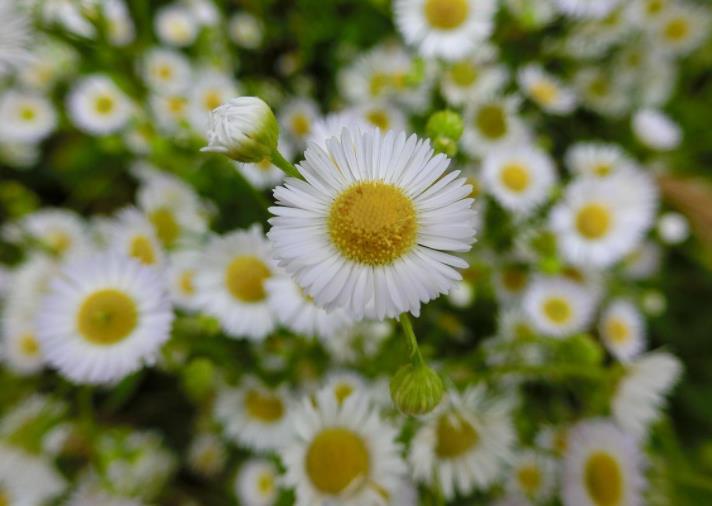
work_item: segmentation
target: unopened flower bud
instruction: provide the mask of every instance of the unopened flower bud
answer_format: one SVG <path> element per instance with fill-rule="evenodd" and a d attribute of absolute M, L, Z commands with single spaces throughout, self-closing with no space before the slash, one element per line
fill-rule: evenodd
<path fill-rule="evenodd" d="M 247 163 L 257 163 L 270 158 L 277 148 L 279 133 L 279 126 L 272 110 L 264 101 L 255 97 L 241 97 L 232 99 L 213 110 L 210 114 L 209 128 L 207 133 L 209 145 L 200 151 L 221 153 L 236 161 Z"/>
<path fill-rule="evenodd" d="M 451 157 L 457 155 L 457 143 L 463 133 L 464 127 L 463 121 L 459 114 L 448 110 L 442 110 L 431 115 L 427 123 L 426 128 L 427 135 L 431 138 L 434 148 L 437 152 L 441 152 Z"/>
<path fill-rule="evenodd" d="M 591 336 L 587 334 L 578 334 L 567 339 L 561 342 L 560 353 L 560 359 L 565 362 L 586 365 L 598 365 L 602 363 L 604 356 L 604 351 L 600 344 Z"/>
<path fill-rule="evenodd" d="M 427 414 L 437 407 L 444 395 L 444 386 L 441 378 L 434 370 L 423 364 L 407 364 L 400 368 L 391 380 L 390 387 L 392 400 L 398 409 L 405 414 L 414 416 Z"/>
<path fill-rule="evenodd" d="M 191 361 L 183 371 L 182 378 L 182 382 L 185 393 L 193 400 L 198 401 L 204 398 L 212 392 L 215 381 L 215 368 L 212 362 L 206 358 L 196 358 Z"/>

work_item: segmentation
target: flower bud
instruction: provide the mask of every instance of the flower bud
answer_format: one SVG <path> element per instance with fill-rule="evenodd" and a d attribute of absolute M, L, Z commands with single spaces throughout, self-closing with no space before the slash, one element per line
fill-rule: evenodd
<path fill-rule="evenodd" d="M 396 406 L 402 413 L 414 416 L 426 414 L 435 409 L 442 399 L 444 392 L 444 386 L 441 378 L 434 370 L 423 364 L 407 364 L 400 368 L 391 380 L 390 387 L 392 400 Z"/>
<path fill-rule="evenodd" d="M 273 153 L 277 148 L 279 133 L 279 127 L 275 116 L 270 107 L 261 99 L 254 97 L 241 97 L 232 99 L 213 110 L 210 114 L 209 128 L 207 133 L 209 145 L 200 151 L 222 153 L 234 160 L 245 163 L 257 163 L 267 158 L 271 158 Z"/>
<path fill-rule="evenodd" d="M 560 360 L 570 363 L 586 365 L 600 365 L 604 357 L 604 351 L 600 344 L 591 336 L 587 334 L 578 334 L 560 342 Z"/>
<path fill-rule="evenodd" d="M 434 148 L 437 152 L 441 152 L 451 157 L 457 155 L 457 143 L 463 132 L 464 128 L 463 121 L 459 114 L 448 110 L 442 110 L 431 115 L 427 123 L 426 128 L 427 135 L 431 138 Z"/>
<path fill-rule="evenodd" d="M 212 393 L 215 381 L 215 368 L 212 362 L 206 358 L 194 358 L 183 371 L 182 378 L 182 384 L 185 392 L 192 400 L 199 401 Z"/>

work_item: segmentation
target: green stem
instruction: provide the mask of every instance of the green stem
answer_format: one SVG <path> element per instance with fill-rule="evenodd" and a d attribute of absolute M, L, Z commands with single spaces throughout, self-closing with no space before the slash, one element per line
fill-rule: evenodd
<path fill-rule="evenodd" d="M 279 168 L 287 175 L 299 179 L 305 179 L 299 172 L 294 165 L 290 163 L 287 159 L 286 160 L 276 148 L 272 154 L 272 162 Z"/>
<path fill-rule="evenodd" d="M 399 321 L 405 333 L 408 343 L 410 351 L 410 358 L 414 365 L 424 365 L 425 362 L 420 351 L 410 318 L 408 313 L 402 313 L 399 317 Z"/>
<path fill-rule="evenodd" d="M 78 394 L 78 406 L 80 419 L 81 423 L 89 437 L 93 440 L 94 430 L 94 425 L 95 421 L 94 417 L 93 400 L 93 393 L 91 387 L 84 386 L 79 389 Z"/>

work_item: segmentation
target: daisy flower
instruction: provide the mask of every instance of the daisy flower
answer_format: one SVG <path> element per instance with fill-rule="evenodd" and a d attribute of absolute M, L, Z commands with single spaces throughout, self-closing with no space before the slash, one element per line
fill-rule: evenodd
<path fill-rule="evenodd" d="M 5 444 L 0 444 L 0 500 L 9 506 L 17 505 L 38 506 L 47 503 L 61 494 L 67 486 L 61 474 L 47 461 L 41 457 L 28 454 Z"/>
<path fill-rule="evenodd" d="M 188 124 L 188 116 L 189 100 L 186 94 L 180 93 L 175 94 L 152 94 L 148 99 L 152 113 L 155 119 L 158 129 L 168 133 L 173 134 L 180 130 L 183 126 Z"/>
<path fill-rule="evenodd" d="M 670 245 L 675 245 L 680 244 L 687 240 L 690 234 L 690 225 L 685 215 L 675 212 L 668 212 L 661 215 L 658 220 L 656 228 L 657 233 L 663 243 Z"/>
<path fill-rule="evenodd" d="M 210 433 L 203 433 L 194 438 L 188 449 L 187 461 L 191 470 L 200 475 L 206 477 L 213 477 L 220 473 L 224 468 L 227 458 L 227 451 L 221 439 L 215 435 Z"/>
<path fill-rule="evenodd" d="M 598 506 L 619 504 L 629 506 L 640 506 L 644 503 L 642 495 L 645 487 L 645 481 L 642 470 L 642 456 L 633 438 L 622 431 L 612 423 L 602 420 L 582 421 L 569 431 L 568 445 L 563 464 L 563 487 L 562 498 L 565 506 Z"/>
<path fill-rule="evenodd" d="M 563 337 L 571 335 L 584 329 L 592 317 L 596 302 L 592 293 L 585 288 L 573 282 L 563 278 L 548 278 L 542 277 L 535 280 L 529 287 L 524 295 L 522 303 L 525 311 L 534 327 L 544 335 L 555 337 Z"/>
<path fill-rule="evenodd" d="M 638 309 L 629 301 L 624 299 L 618 299 L 611 302 L 604 311 L 599 322 L 599 332 L 602 340 L 609 352 L 619 360 L 626 361 L 633 359 L 645 349 L 645 328 L 644 320 Z"/>
<path fill-rule="evenodd" d="M 496 51 L 490 46 L 485 46 L 476 50 L 474 54 L 460 60 L 450 62 L 442 74 L 440 89 L 442 94 L 448 103 L 453 106 L 460 106 L 479 99 L 498 93 L 506 83 L 509 76 L 508 70 L 503 66 L 496 63 Z"/>
<path fill-rule="evenodd" d="M 558 7 L 561 12 L 572 17 L 584 19 L 599 19 L 603 18 L 609 14 L 620 4 L 622 0 L 554 0 L 554 4 Z"/>
<path fill-rule="evenodd" d="M 522 68 L 518 73 L 518 84 L 523 93 L 527 96 L 544 110 L 549 113 L 565 115 L 570 113 L 576 108 L 576 97 L 574 92 L 562 84 L 560 80 L 546 72 L 542 67 L 537 64 L 529 64 Z"/>
<path fill-rule="evenodd" d="M 394 4 L 395 22 L 399 30 L 408 44 L 416 45 L 420 53 L 427 58 L 440 57 L 451 61 L 465 56 L 476 48 L 477 44 L 487 39 L 493 31 L 493 20 L 497 6 L 495 1 L 488 0 L 397 0 Z"/>
<path fill-rule="evenodd" d="M 173 315 L 168 297 L 159 273 L 130 259 L 112 254 L 101 254 L 88 259 L 79 259 L 69 262 L 55 279 L 38 314 L 37 335 L 48 363 L 74 382 L 98 384 L 115 382 L 140 368 L 146 363 L 153 363 L 161 347 L 169 338 Z"/>
<path fill-rule="evenodd" d="M 30 19 L 19 7 L 18 3 L 14 0 L 0 0 L 0 17 L 3 21 L 3 29 L 0 35 L 0 77 L 7 75 L 14 69 L 25 63 L 30 55 L 29 48 L 32 36 L 30 28 Z"/>
<path fill-rule="evenodd" d="M 540 205 L 547 199 L 552 188 L 556 181 L 555 167 L 551 159 L 544 151 L 528 144 L 516 147 L 492 151 L 483 159 L 482 176 L 482 181 L 485 188 L 503 207 L 515 213 L 523 215 L 527 214 Z"/>
<path fill-rule="evenodd" d="M 647 279 L 657 274 L 660 270 L 663 252 L 661 247 L 658 243 L 651 240 L 647 240 L 640 244 L 629 254 L 622 260 L 623 273 L 624 277 L 634 280 L 638 280 Z"/>
<path fill-rule="evenodd" d="M 246 337 L 253 340 L 262 340 L 275 329 L 276 318 L 269 305 L 265 282 L 276 273 L 276 266 L 272 259 L 269 243 L 265 239 L 259 225 L 255 225 L 247 230 L 232 232 L 222 237 L 215 237 L 210 240 L 203 254 L 201 263 L 195 275 L 196 302 L 206 313 L 218 319 L 227 333 L 234 337 Z"/>
<path fill-rule="evenodd" d="M 565 161 L 568 168 L 572 173 L 578 176 L 589 176 L 601 178 L 606 178 L 635 167 L 635 163 L 625 151 L 618 144 L 599 142 L 577 142 L 568 149 L 565 156 Z"/>
<path fill-rule="evenodd" d="M 328 149 L 326 141 L 334 136 L 338 138 L 343 129 L 353 129 L 366 130 L 369 128 L 363 119 L 357 112 L 355 107 L 346 110 L 329 114 L 314 121 L 311 131 L 307 139 L 307 143 L 311 144 L 315 144 L 325 150 Z"/>
<path fill-rule="evenodd" d="M 468 154 L 473 157 L 479 158 L 498 148 L 505 148 L 514 144 L 526 142 L 528 135 L 524 124 L 517 114 L 520 100 L 515 96 L 495 98 L 483 98 L 470 105 L 464 115 L 465 128 L 460 143 L 461 148 Z"/>
<path fill-rule="evenodd" d="M 51 253 L 61 259 L 81 254 L 91 249 L 92 245 L 85 224 L 79 216 L 73 212 L 65 209 L 59 209 L 45 208 L 24 217 L 19 226 L 31 239 L 37 241 Z"/>
<path fill-rule="evenodd" d="M 498 301 L 502 304 L 509 305 L 518 303 L 525 292 L 531 281 L 531 277 L 528 271 L 523 265 L 506 261 L 495 270 L 493 278 L 493 284 Z"/>
<path fill-rule="evenodd" d="M 331 391 L 323 390 L 318 393 L 315 402 L 305 398 L 300 410 L 293 414 L 294 435 L 291 442 L 281 453 L 286 469 L 285 482 L 296 488 L 296 506 L 325 506 L 338 503 L 343 506 L 386 506 L 393 494 L 397 492 L 406 470 L 400 455 L 401 449 L 395 440 L 397 435 L 396 430 L 384 422 L 370 405 L 368 398 L 357 394 L 349 396 L 344 402 L 339 404 Z"/>
<path fill-rule="evenodd" d="M 281 169 L 273 164 L 270 157 L 266 157 L 257 163 L 252 163 L 234 162 L 236 169 L 254 187 L 261 190 L 266 189 L 272 189 L 284 179 L 285 175 Z M 292 160 L 294 149 L 288 142 L 281 138 L 278 145 L 278 151 L 288 160 Z"/>
<path fill-rule="evenodd" d="M 621 76 L 613 75 L 604 68 L 592 67 L 584 67 L 574 75 L 574 85 L 583 105 L 592 111 L 602 115 L 615 118 L 620 116 L 631 106 L 631 98 L 629 94 L 629 83 L 623 80 Z"/>
<path fill-rule="evenodd" d="M 686 55 L 699 47 L 709 36 L 710 16 L 707 10 L 691 4 L 683 3 L 676 3 L 663 13 L 655 26 L 654 36 L 664 50 L 674 55 Z"/>
<path fill-rule="evenodd" d="M 510 417 L 509 401 L 486 398 L 482 386 L 469 388 L 461 396 L 451 391 L 447 401 L 425 423 L 414 435 L 410 456 L 410 464 L 416 479 L 441 489 L 447 500 L 452 500 L 456 494 L 467 495 L 477 489 L 486 489 L 502 476 L 505 467 L 511 456 L 511 448 L 516 438 Z"/>
<path fill-rule="evenodd" d="M 650 149 L 662 151 L 666 151 L 674 149 L 678 147 L 682 139 L 682 133 L 679 125 L 662 111 L 654 109 L 643 109 L 638 111 L 633 115 L 631 125 L 634 133 L 639 141 Z"/>
<path fill-rule="evenodd" d="M 557 476 L 557 464 L 553 459 L 542 452 L 531 450 L 520 451 L 514 458 L 506 488 L 510 494 L 526 499 L 536 504 L 548 501 L 555 491 Z"/>
<path fill-rule="evenodd" d="M 192 12 L 188 7 L 176 3 L 164 6 L 157 10 L 154 20 L 154 29 L 160 41 L 168 45 L 178 47 L 185 47 L 191 45 L 196 39 L 198 35 L 200 27 Z"/>
<path fill-rule="evenodd" d="M 280 108 L 279 116 L 278 117 L 280 125 L 295 146 L 303 146 L 310 135 L 315 121 L 320 117 L 320 113 L 316 104 L 313 100 L 305 98 L 295 98 L 290 100 Z"/>
<path fill-rule="evenodd" d="M 131 43 L 135 37 L 135 28 L 127 7 L 124 0 L 105 0 L 102 5 L 103 11 L 103 15 L 106 26 L 107 36 L 110 43 L 115 46 L 124 47 Z"/>
<path fill-rule="evenodd" d="M 470 282 L 462 280 L 454 285 L 447 295 L 448 302 L 454 307 L 461 308 L 469 307 L 472 303 L 475 297 L 475 287 Z"/>
<path fill-rule="evenodd" d="M 384 342 L 394 332 L 392 321 L 360 321 L 326 338 L 321 339 L 322 346 L 326 349 L 333 360 L 339 363 L 351 363 L 363 357 L 373 357 L 380 349 Z"/>
<path fill-rule="evenodd" d="M 240 95 L 240 89 L 238 85 L 229 75 L 211 69 L 200 69 L 195 73 L 199 77 L 191 85 L 189 95 L 188 118 L 190 123 L 194 130 L 202 135 L 208 130 L 211 112 L 229 100 Z"/>
<path fill-rule="evenodd" d="M 324 383 L 323 389 L 331 391 L 338 403 L 342 403 L 353 394 L 362 394 L 369 396 L 369 390 L 365 380 L 361 375 L 355 372 L 343 370 L 329 373 Z"/>
<path fill-rule="evenodd" d="M 611 404 L 612 414 L 617 423 L 627 432 L 637 437 L 644 437 L 651 424 L 659 418 L 667 395 L 677 382 L 682 372 L 682 365 L 677 358 L 667 352 L 655 351 L 641 356 L 626 365 L 624 376 L 618 382 Z"/>
<path fill-rule="evenodd" d="M 288 441 L 293 413 L 290 411 L 291 399 L 286 387 L 270 388 L 264 385 L 256 378 L 248 377 L 243 379 L 238 389 L 227 388 L 219 392 L 214 409 L 214 415 L 222 426 L 225 434 L 230 440 L 243 447 L 261 451 L 278 450 Z"/>
<path fill-rule="evenodd" d="M 195 279 L 195 275 L 199 267 L 201 259 L 200 251 L 196 250 L 181 250 L 173 253 L 169 256 L 167 274 L 169 291 L 174 305 L 186 311 L 195 311 L 197 308 Z"/>
<path fill-rule="evenodd" d="M 0 138 L 5 142 L 36 143 L 42 141 L 53 132 L 57 124 L 57 115 L 51 102 L 43 95 L 33 92 L 14 90 L 7 90 L 0 97 Z"/>
<path fill-rule="evenodd" d="M 14 316 L 8 306 L 4 311 L 0 323 L 0 333 L 2 337 L 2 343 L 0 357 L 8 368 L 18 374 L 23 375 L 33 374 L 41 370 L 44 364 L 41 346 L 37 336 L 34 323 L 26 318 Z"/>
<path fill-rule="evenodd" d="M 365 124 L 366 128 L 371 127 L 377 128 L 384 132 L 388 130 L 406 131 L 407 120 L 405 115 L 399 108 L 395 107 L 387 102 L 383 101 L 381 102 L 373 102 L 360 105 L 355 108 L 355 112 L 361 122 Z"/>
<path fill-rule="evenodd" d="M 675 0 L 633 0 L 628 3 L 626 13 L 631 23 L 646 30 L 650 30 L 654 28 L 662 16 L 670 7 L 676 3 Z"/>
<path fill-rule="evenodd" d="M 252 458 L 243 463 L 238 473 L 235 478 L 234 487 L 235 494 L 241 503 L 250 506 L 271 506 L 276 503 L 279 493 L 279 486 L 281 479 L 277 466 L 271 461 L 264 459 L 256 458 Z"/>
<path fill-rule="evenodd" d="M 605 268 L 615 263 L 634 250 L 652 224 L 657 204 L 657 192 L 655 184 L 650 176 L 640 171 L 630 171 L 602 180 L 583 179 L 572 183 L 567 189 L 562 201 L 550 213 L 550 226 L 557 235 L 559 248 L 565 260 L 576 266 L 586 266 Z"/>
<path fill-rule="evenodd" d="M 162 265 L 165 259 L 165 254 L 153 225 L 145 215 L 136 208 L 127 208 L 119 212 L 117 216 L 107 223 L 101 233 L 110 250 L 134 259 L 147 266 L 155 266 Z"/>
<path fill-rule="evenodd" d="M 233 42 L 240 47 L 252 50 L 258 49 L 262 45 L 264 37 L 264 27 L 262 21 L 258 18 L 247 12 L 239 12 L 230 17 L 228 24 L 228 35 Z"/>
<path fill-rule="evenodd" d="M 162 48 L 153 48 L 144 55 L 142 62 L 142 73 L 146 82 L 151 89 L 159 93 L 172 94 L 180 93 L 186 90 L 191 84 L 191 79 L 192 71 L 190 61 L 181 53 L 172 49 Z"/>
<path fill-rule="evenodd" d="M 145 503 L 138 499 L 131 499 L 117 496 L 104 489 L 98 479 L 94 474 L 90 474 L 88 478 L 80 478 L 80 482 L 76 489 L 67 500 L 66 506 L 93 506 L 97 505 L 108 506 L 145 506 Z"/>
<path fill-rule="evenodd" d="M 277 217 L 270 219 L 272 227 L 268 235 L 274 246 L 275 256 L 303 289 L 319 305 L 329 310 L 339 307 L 347 308 L 356 318 L 385 319 L 409 311 L 418 316 L 421 303 L 429 301 L 448 291 L 462 276 L 454 269 L 467 267 L 465 261 L 447 252 L 465 252 L 469 250 L 475 234 L 470 187 L 457 171 L 445 174 L 449 160 L 442 154 L 434 155 L 429 143 L 403 133 L 374 131 L 363 133 L 344 130 L 340 137 L 327 140 L 327 151 L 312 144 L 305 153 L 306 160 L 297 167 L 307 181 L 289 179 L 274 192 L 278 205 L 269 209 Z"/>
<path fill-rule="evenodd" d="M 111 79 L 103 75 L 91 75 L 82 78 L 74 85 L 68 96 L 67 103 L 68 112 L 75 125 L 86 133 L 93 135 L 105 135 L 114 133 L 126 126 L 133 112 L 133 108 L 130 101 Z"/>

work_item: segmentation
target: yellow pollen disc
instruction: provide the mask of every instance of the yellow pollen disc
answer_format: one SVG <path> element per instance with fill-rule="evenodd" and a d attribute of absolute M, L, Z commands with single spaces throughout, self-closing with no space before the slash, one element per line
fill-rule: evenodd
<path fill-rule="evenodd" d="M 560 455 L 565 454 L 568 448 L 568 435 L 566 430 L 561 429 L 557 430 L 553 437 L 553 441 L 552 445 L 554 450 Z"/>
<path fill-rule="evenodd" d="M 204 94 L 203 98 L 203 102 L 204 108 L 211 111 L 218 107 L 222 104 L 222 96 L 220 92 L 216 90 L 210 90 Z"/>
<path fill-rule="evenodd" d="M 272 163 L 270 158 L 266 158 L 256 164 L 260 171 L 266 172 L 269 171 L 272 167 Z"/>
<path fill-rule="evenodd" d="M 609 83 L 604 76 L 600 76 L 593 80 L 589 85 L 589 91 L 593 96 L 600 97 L 604 97 L 608 95 L 610 91 Z"/>
<path fill-rule="evenodd" d="M 292 117 L 291 122 L 291 126 L 293 131 L 297 136 L 302 137 L 306 136 L 311 130 L 311 124 L 309 118 L 305 115 L 301 113 L 297 113 Z"/>
<path fill-rule="evenodd" d="M 606 235 L 610 231 L 612 223 L 612 216 L 610 210 L 604 205 L 596 203 L 591 203 L 580 208 L 576 216 L 576 227 L 579 233 L 587 239 L 591 240 L 600 239 Z"/>
<path fill-rule="evenodd" d="M 598 452 L 591 455 L 588 459 L 585 465 L 584 476 L 586 489 L 591 500 L 598 506 L 621 506 L 623 498 L 623 477 L 621 469 L 616 459 L 607 453 L 603 452 Z"/>
<path fill-rule="evenodd" d="M 368 449 L 362 437 L 348 429 L 335 427 L 322 430 L 312 441 L 306 453 L 305 462 L 307 474 L 313 485 L 320 491 L 326 494 L 336 495 L 340 493 L 356 480 L 367 476 L 370 468 L 370 458 Z"/>
<path fill-rule="evenodd" d="M 619 318 L 611 318 L 606 322 L 605 329 L 607 338 L 615 344 L 622 344 L 628 341 L 630 337 L 630 332 L 629 327 L 626 322 Z"/>
<path fill-rule="evenodd" d="M 478 110 L 475 116 L 475 127 L 487 138 L 496 140 L 501 138 L 506 135 L 508 129 L 507 118 L 503 109 L 499 105 L 492 104 L 484 106 Z"/>
<path fill-rule="evenodd" d="M 384 73 L 377 73 L 372 74 L 370 81 L 369 88 L 371 96 L 376 97 L 380 96 L 389 86 L 391 82 L 392 78 L 388 75 Z"/>
<path fill-rule="evenodd" d="M 103 95 L 96 98 L 95 103 L 95 108 L 98 113 L 102 115 L 107 115 L 111 113 L 114 109 L 115 104 L 113 98 L 107 95 Z"/>
<path fill-rule="evenodd" d="M 182 292 L 186 295 L 193 295 L 195 292 L 195 288 L 193 280 L 194 276 L 194 272 L 190 270 L 183 272 L 180 277 L 179 282 L 179 287 Z"/>
<path fill-rule="evenodd" d="M 436 434 L 437 438 L 435 452 L 438 457 L 442 459 L 454 459 L 468 452 L 478 444 L 479 440 L 479 434 L 473 426 L 460 415 L 454 414 L 445 414 L 440 417 L 437 422 Z"/>
<path fill-rule="evenodd" d="M 31 122 L 35 120 L 37 115 L 36 110 L 32 107 L 28 105 L 20 108 L 19 113 L 19 118 L 23 121 L 27 122 Z"/>
<path fill-rule="evenodd" d="M 688 36 L 690 29 L 689 23 L 686 19 L 682 18 L 672 19 L 665 27 L 664 32 L 665 37 L 669 40 L 674 41 L 678 41 L 682 40 Z"/>
<path fill-rule="evenodd" d="M 659 13 L 663 9 L 664 5 L 664 0 L 649 0 L 646 4 L 646 10 L 647 14 L 652 15 Z"/>
<path fill-rule="evenodd" d="M 585 282 L 585 278 L 582 272 L 578 269 L 574 267 L 569 266 L 561 270 L 561 274 L 569 280 L 581 284 Z"/>
<path fill-rule="evenodd" d="M 329 213 L 328 228 L 332 242 L 342 255 L 355 262 L 370 265 L 383 265 L 391 263 L 409 251 L 416 243 L 418 225 L 416 211 L 412 201 L 402 190 L 390 184 L 374 181 L 357 183 L 344 191 L 334 200 Z"/>
<path fill-rule="evenodd" d="M 104 289 L 93 293 L 84 300 L 79 309 L 76 320 L 79 333 L 90 342 L 100 345 L 111 345 L 119 342 L 126 338 L 135 328 L 138 322 L 138 310 L 132 297 L 121 291 L 114 289 Z"/>
<path fill-rule="evenodd" d="M 559 297 L 552 297 L 544 301 L 543 306 L 543 312 L 549 320 L 559 325 L 567 323 L 571 319 L 573 311 L 570 304 L 566 299 Z"/>
<path fill-rule="evenodd" d="M 532 97 L 538 102 L 545 105 L 553 103 L 558 96 L 558 88 L 551 82 L 542 80 L 532 85 L 529 91 Z"/>
<path fill-rule="evenodd" d="M 130 243 L 129 254 L 132 257 L 147 265 L 151 265 L 155 263 L 157 259 L 156 253 L 152 244 L 149 238 L 142 235 L 134 237 Z"/>
<path fill-rule="evenodd" d="M 339 383 L 334 388 L 334 394 L 337 400 L 340 404 L 344 402 L 353 392 L 354 390 L 352 386 L 346 383 Z"/>
<path fill-rule="evenodd" d="M 168 65 L 162 65 L 157 68 L 156 73 L 159 78 L 163 80 L 168 80 L 172 78 L 173 76 L 173 69 Z"/>
<path fill-rule="evenodd" d="M 515 325 L 514 330 L 515 338 L 520 339 L 524 339 L 534 337 L 534 332 L 532 328 L 527 324 L 522 322 Z"/>
<path fill-rule="evenodd" d="M 466 61 L 458 62 L 452 65 L 450 69 L 450 75 L 453 82 L 461 87 L 467 87 L 473 84 L 477 80 L 478 76 L 476 67 L 470 62 Z"/>
<path fill-rule="evenodd" d="M 526 286 L 527 280 L 527 275 L 525 271 L 515 268 L 508 268 L 501 273 L 501 282 L 508 291 L 516 293 L 521 291 Z"/>
<path fill-rule="evenodd" d="M 387 130 L 389 127 L 390 121 L 387 113 L 381 110 L 371 110 L 366 115 L 368 122 L 382 130 Z"/>
<path fill-rule="evenodd" d="M 530 171 L 524 166 L 517 163 L 511 163 L 503 167 L 500 173 L 500 178 L 505 187 L 511 191 L 516 193 L 520 193 L 526 190 L 530 184 Z"/>
<path fill-rule="evenodd" d="M 169 98 L 167 103 L 167 107 L 170 112 L 175 115 L 181 115 L 185 110 L 187 102 L 185 98 L 178 96 L 174 96 Z"/>
<path fill-rule="evenodd" d="M 269 269 L 265 263 L 257 257 L 249 255 L 235 257 L 225 270 L 225 282 L 229 292 L 238 300 L 245 303 L 255 303 L 264 300 L 266 296 L 266 292 L 264 286 L 264 281 L 270 277 L 271 273 Z"/>
<path fill-rule="evenodd" d="M 39 344 L 34 335 L 30 333 L 25 333 L 20 337 L 19 342 L 19 346 L 22 353 L 27 356 L 34 357 L 38 355 L 40 350 Z"/>
<path fill-rule="evenodd" d="M 268 393 L 255 390 L 249 390 L 246 394 L 244 400 L 245 408 L 251 417 L 266 423 L 273 423 L 282 419 L 284 412 L 284 405 L 282 401 L 278 396 Z"/>
<path fill-rule="evenodd" d="M 534 495 L 540 489 L 542 478 L 539 468 L 533 465 L 520 467 L 517 473 L 517 478 L 522 489 L 527 495 Z"/>
<path fill-rule="evenodd" d="M 67 251 L 70 247 L 72 243 L 72 239 L 70 235 L 64 232 L 60 231 L 56 231 L 48 234 L 46 242 L 49 248 L 57 255 L 61 255 Z"/>
<path fill-rule="evenodd" d="M 467 0 L 426 0 L 424 6 L 425 17 L 428 23 L 434 28 L 442 30 L 451 30 L 459 27 L 466 21 L 469 13 L 469 5 Z"/>
<path fill-rule="evenodd" d="M 592 170 L 594 174 L 600 177 L 605 177 L 609 175 L 612 171 L 613 169 L 611 165 L 606 163 L 601 163 L 596 165 L 595 165 Z"/>
<path fill-rule="evenodd" d="M 1 489 L 0 490 L 0 506 L 10 506 L 10 500 L 5 491 Z"/>
<path fill-rule="evenodd" d="M 148 217 L 153 226 L 157 236 L 161 242 L 166 247 L 170 247 L 174 245 L 180 234 L 180 227 L 176 220 L 173 212 L 167 208 L 160 208 L 151 212 Z"/>
<path fill-rule="evenodd" d="M 266 496 L 267 495 L 271 494 L 274 489 L 274 477 L 269 473 L 264 473 L 259 476 L 258 480 L 257 487 L 260 493 Z"/>

